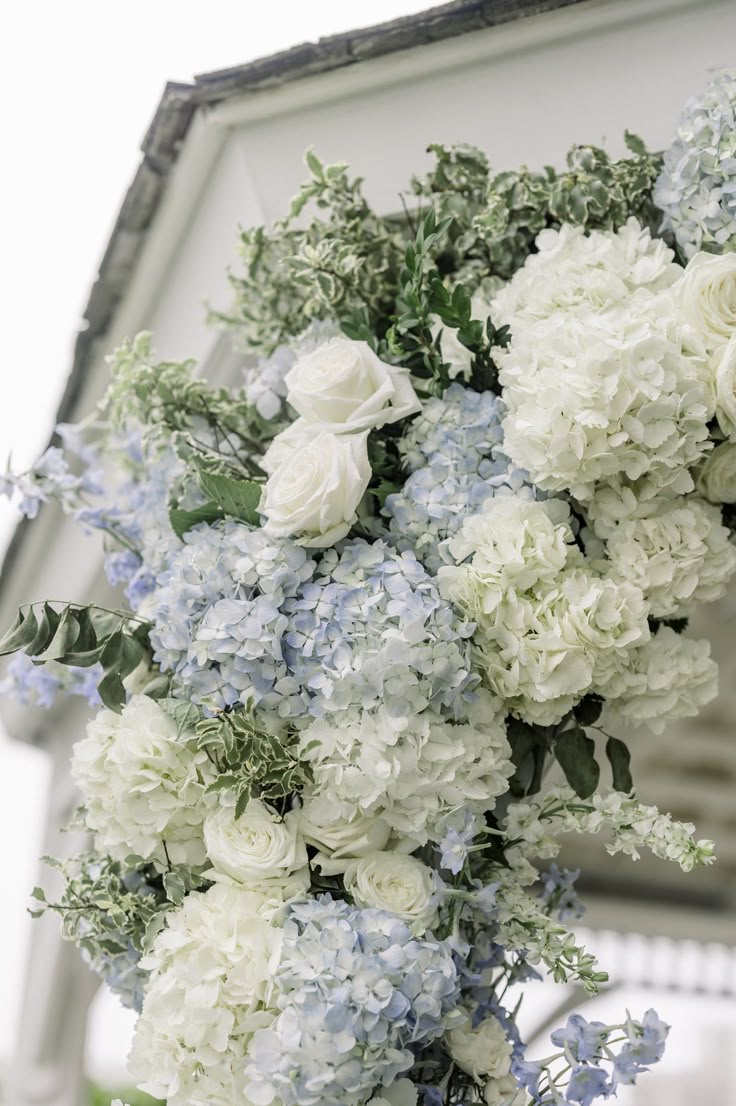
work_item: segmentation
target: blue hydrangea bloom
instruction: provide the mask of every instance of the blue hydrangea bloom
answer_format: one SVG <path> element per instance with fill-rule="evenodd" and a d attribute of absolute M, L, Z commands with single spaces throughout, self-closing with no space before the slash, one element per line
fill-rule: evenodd
<path fill-rule="evenodd" d="M 234 520 L 211 526 L 201 524 L 191 529 L 156 578 L 154 588 L 142 608 L 153 622 L 151 635 L 154 657 L 164 671 L 173 671 L 196 702 L 206 700 L 219 708 L 248 701 L 285 715 L 306 713 L 307 699 L 289 673 L 283 654 L 283 639 L 289 623 L 283 608 L 286 600 L 295 596 L 300 586 L 310 579 L 315 566 L 303 548 L 291 542 L 275 539 Z"/>
<path fill-rule="evenodd" d="M 501 452 L 503 407 L 501 400 L 492 393 L 477 393 L 454 383 L 442 396 L 426 403 L 422 412 L 410 425 L 399 446 L 404 463 L 411 473 L 401 491 L 387 496 L 383 513 L 388 517 L 390 538 L 400 550 L 413 550 L 431 572 L 435 572 L 443 562 L 441 543 L 458 530 L 466 517 L 481 510 L 484 502 L 494 495 L 526 490 L 532 496 L 534 492 L 524 472 L 513 468 Z"/>
<path fill-rule="evenodd" d="M 309 696 L 309 712 L 317 718 L 354 706 L 369 709 L 379 706 L 398 718 L 418 713 L 431 704 L 447 715 L 461 717 L 466 700 L 478 679 L 470 673 L 467 642 L 473 627 L 461 621 L 449 603 L 442 599 L 432 578 L 412 552 L 399 553 L 381 540 L 372 544 L 357 538 L 325 552 L 313 580 L 306 582 L 285 606 L 290 618 L 284 640 L 284 656 L 297 685 Z"/>
<path fill-rule="evenodd" d="M 285 1106 L 355 1106 L 366 1101 L 375 1087 L 389 1085 L 414 1064 L 414 1050 L 432 1042 L 462 1018 L 455 1013 L 459 995 L 458 976 L 449 947 L 428 934 L 419 940 L 395 915 L 379 910 L 359 910 L 327 895 L 288 907 L 280 964 L 274 976 L 275 1002 L 281 1012 L 272 1027 L 257 1031 L 250 1046 L 246 1073 L 248 1097 L 255 1101 L 279 1100 Z"/>
<path fill-rule="evenodd" d="M 654 201 L 664 214 L 662 229 L 673 232 L 686 257 L 690 258 L 700 250 L 719 252 L 736 250 L 736 70 L 723 70 L 716 76 L 702 96 L 693 98 L 686 103 L 672 143 L 664 156 L 664 165 L 653 192 Z"/>

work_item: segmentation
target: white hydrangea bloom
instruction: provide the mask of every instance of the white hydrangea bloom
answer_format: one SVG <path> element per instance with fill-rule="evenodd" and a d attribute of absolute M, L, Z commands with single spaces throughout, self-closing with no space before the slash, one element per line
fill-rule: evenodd
<path fill-rule="evenodd" d="M 491 315 L 496 325 L 509 324 L 513 337 L 536 321 L 547 319 L 560 312 L 575 313 L 585 308 L 606 309 L 625 302 L 629 306 L 632 297 L 641 291 L 652 294 L 669 288 L 683 272 L 674 261 L 674 255 L 663 240 L 655 238 L 632 217 L 617 231 L 594 231 L 587 235 L 581 226 L 563 225 L 560 229 L 544 229 L 536 239 L 537 253 L 531 254 L 509 283 L 496 294 L 491 306 Z"/>
<path fill-rule="evenodd" d="M 282 931 L 278 923 L 278 905 L 259 893 L 220 882 L 206 892 L 189 894 L 180 909 L 168 913 L 166 925 L 141 965 L 152 973 L 130 1053 L 129 1070 L 142 1089 L 155 1096 L 165 1098 L 170 1106 L 231 1106 L 235 1102 L 246 1102 L 243 1071 L 249 1041 L 256 1030 L 270 1025 L 275 1015 L 263 1009 L 281 950 Z"/>
<path fill-rule="evenodd" d="M 440 588 L 476 626 L 474 637 L 474 660 L 486 685 L 515 713 L 527 721 L 546 725 L 558 722 L 587 691 L 612 668 L 624 663 L 628 650 L 643 643 L 648 638 L 647 608 L 639 587 L 598 571 L 574 544 L 567 505 L 558 500 L 536 502 L 509 496 L 488 501 L 482 513 L 468 519 L 449 548 L 460 564 L 439 569 Z"/>
<path fill-rule="evenodd" d="M 414 716 L 396 718 L 383 709 L 368 712 L 353 708 L 342 716 L 338 727 L 333 720 L 316 719 L 300 735 L 301 754 L 312 766 L 315 783 L 312 810 L 325 825 L 332 819 L 350 819 L 357 811 L 363 814 L 379 814 L 392 829 L 420 844 L 442 833 L 443 824 L 458 807 L 479 813 L 493 808 L 496 797 L 504 792 L 513 769 L 505 729 L 496 712 L 496 705 L 486 693 L 481 693 L 470 723 L 448 724 L 430 709 Z"/>
<path fill-rule="evenodd" d="M 646 725 L 655 732 L 662 732 L 669 720 L 696 716 L 702 708 L 716 696 L 718 691 L 718 665 L 710 658 L 710 644 L 706 639 L 689 639 L 666 626 L 661 628 L 646 644 L 630 653 L 627 664 L 613 672 L 606 682 L 601 681 L 596 690 L 607 700 L 604 712 L 607 723 L 621 722 L 630 725 Z"/>
<path fill-rule="evenodd" d="M 614 567 L 621 576 L 641 588 L 649 602 L 652 615 L 660 619 L 679 614 L 696 603 L 710 602 L 722 597 L 736 569 L 736 548 L 730 543 L 730 531 L 721 523 L 721 509 L 694 495 L 674 498 L 660 497 L 640 504 L 634 517 L 622 520 L 608 539 L 608 553 Z"/>
<path fill-rule="evenodd" d="M 715 398 L 705 361 L 684 349 L 685 332 L 669 309 L 670 297 L 648 299 L 651 306 L 639 314 L 630 303 L 603 313 L 557 314 L 515 333 L 508 348 L 497 353 L 507 412 L 504 422 L 504 448 L 514 463 L 529 472 L 534 482 L 547 491 L 570 490 L 578 500 L 589 500 L 596 483 L 624 475 L 631 482 L 645 475 L 658 487 L 673 487 L 678 491 L 690 491 L 693 483 L 686 470 L 708 450 L 708 423 L 714 412 Z"/>
<path fill-rule="evenodd" d="M 142 695 L 133 696 L 119 715 L 105 708 L 88 725 L 88 736 L 74 745 L 72 775 L 84 798 L 87 825 L 95 833 L 98 849 L 121 861 L 133 853 L 165 870 L 170 862 L 200 868 L 206 861 L 202 826 L 211 802 L 205 795 L 205 787 L 216 778 L 206 751 L 198 749 L 194 734 L 178 734 L 176 724 L 154 700 Z"/>

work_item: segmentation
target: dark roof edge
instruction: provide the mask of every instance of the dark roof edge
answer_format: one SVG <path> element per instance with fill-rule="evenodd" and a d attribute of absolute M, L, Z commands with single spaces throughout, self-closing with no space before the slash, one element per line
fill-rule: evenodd
<path fill-rule="evenodd" d="M 265 89 L 397 52 L 459 36 L 582 2 L 578 0 L 454 0 L 438 7 L 363 29 L 319 39 L 233 68 L 197 75 L 193 83 L 168 82 L 141 145 L 142 159 L 125 196 L 99 267 L 83 316 L 83 327 L 77 335 L 70 372 L 55 421 L 67 421 L 72 417 L 96 340 L 105 334 L 136 267 L 145 239 L 167 186 L 168 177 L 197 109 L 241 94 Z M 23 519 L 18 525 L 3 557 L 0 579 L 5 578 L 14 565 L 30 521 Z"/>

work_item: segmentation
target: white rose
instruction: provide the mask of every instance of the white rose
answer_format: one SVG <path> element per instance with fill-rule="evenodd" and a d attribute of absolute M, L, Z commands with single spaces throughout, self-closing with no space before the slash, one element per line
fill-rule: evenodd
<path fill-rule="evenodd" d="M 389 1087 L 381 1087 L 380 1092 L 369 1101 L 368 1106 L 416 1106 L 418 1095 L 416 1086 L 411 1080 L 403 1078 L 396 1081 Z"/>
<path fill-rule="evenodd" d="M 367 449 L 367 433 L 340 435 L 322 431 L 315 434 L 310 443 L 289 452 L 269 478 L 264 488 L 258 510 L 268 519 L 263 528 L 265 532 L 277 537 L 296 535 L 303 546 L 323 548 L 333 545 L 347 534 L 356 517 L 356 509 L 367 488 L 371 475 Z"/>
<path fill-rule="evenodd" d="M 391 912 L 411 926 L 415 933 L 421 934 L 437 920 L 437 913 L 434 877 L 431 870 L 415 857 L 395 852 L 379 852 L 353 862 L 347 867 L 344 878 L 346 888 L 359 906 L 381 909 Z"/>
<path fill-rule="evenodd" d="M 677 287 L 677 298 L 685 319 L 695 328 L 710 353 L 716 351 L 728 342 L 736 331 L 736 255 L 729 253 L 722 254 L 698 253 L 689 262 Z"/>
<path fill-rule="evenodd" d="M 736 503 L 736 442 L 724 442 L 719 445 L 707 456 L 700 468 L 697 478 L 697 490 L 712 503 Z"/>
<path fill-rule="evenodd" d="M 336 433 L 375 428 L 419 412 L 421 406 L 412 386 L 407 370 L 382 362 L 366 342 L 334 337 L 310 354 L 300 357 L 285 378 L 288 402 L 305 421 Z"/>
<path fill-rule="evenodd" d="M 314 427 L 309 425 L 302 419 L 297 419 L 284 430 L 274 437 L 268 448 L 258 462 L 261 469 L 271 476 L 291 454 L 304 448 L 314 441 L 315 435 Z"/>
<path fill-rule="evenodd" d="M 215 871 L 244 884 L 260 884 L 265 880 L 281 880 L 307 865 L 306 847 L 299 831 L 299 815 L 295 812 L 287 813 L 283 820 L 269 810 L 261 800 L 252 799 L 243 814 L 236 819 L 234 807 L 221 806 L 208 815 L 204 824 L 204 836 L 207 853 Z"/>
<path fill-rule="evenodd" d="M 470 1019 L 463 1025 L 447 1033 L 445 1038 L 450 1054 L 458 1066 L 478 1081 L 489 1076 L 495 1079 L 502 1079 L 510 1073 L 512 1049 L 500 1023 L 495 1017 L 487 1017 L 474 1029 Z"/>
<path fill-rule="evenodd" d="M 391 835 L 391 829 L 385 820 L 379 816 L 356 813 L 351 819 L 339 818 L 328 821 L 324 818 L 326 805 L 310 796 L 304 800 L 300 821 L 300 829 L 305 841 L 321 850 L 312 862 L 320 868 L 324 875 L 342 874 L 351 861 L 384 850 Z"/>
<path fill-rule="evenodd" d="M 732 441 L 736 441 L 736 334 L 724 348 L 716 367 L 716 413 L 719 424 L 724 433 Z"/>

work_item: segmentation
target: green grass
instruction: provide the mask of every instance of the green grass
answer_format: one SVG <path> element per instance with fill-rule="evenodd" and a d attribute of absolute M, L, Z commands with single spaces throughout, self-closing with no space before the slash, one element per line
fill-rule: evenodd
<path fill-rule="evenodd" d="M 90 1086 L 87 1106 L 109 1106 L 112 1101 L 119 1099 L 128 1106 L 164 1106 L 166 1104 L 132 1088 L 117 1088 L 112 1090 L 95 1086 Z"/>

